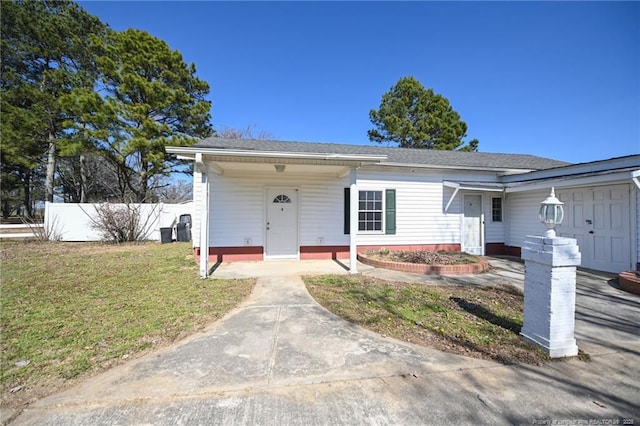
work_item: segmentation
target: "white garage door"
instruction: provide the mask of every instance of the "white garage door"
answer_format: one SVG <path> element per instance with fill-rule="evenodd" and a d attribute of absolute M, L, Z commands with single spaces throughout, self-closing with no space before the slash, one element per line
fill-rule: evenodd
<path fill-rule="evenodd" d="M 565 203 L 565 219 L 563 223 L 558 229 L 558 235 L 577 239 L 582 255 L 582 267 L 603 271 L 616 272 L 633 269 L 631 263 L 630 187 L 626 184 L 621 185 L 599 186 L 584 188 L 563 189 L 556 191 L 560 200 Z"/>

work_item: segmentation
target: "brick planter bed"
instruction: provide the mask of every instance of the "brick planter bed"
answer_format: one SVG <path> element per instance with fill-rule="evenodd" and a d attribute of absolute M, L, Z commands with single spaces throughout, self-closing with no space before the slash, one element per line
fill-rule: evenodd
<path fill-rule="evenodd" d="M 640 295 L 640 277 L 636 273 L 637 272 L 631 272 L 623 272 L 618 275 L 619 284 L 622 289 L 628 292 L 635 294 Z"/>
<path fill-rule="evenodd" d="M 483 258 L 479 258 L 478 262 L 466 264 L 438 265 L 433 265 L 413 263 L 398 262 L 385 260 L 380 260 L 365 256 L 361 252 L 358 256 L 358 260 L 363 263 L 375 267 L 405 272 L 416 273 L 430 275 L 454 275 L 475 274 L 487 271 L 490 267 L 489 262 Z"/>

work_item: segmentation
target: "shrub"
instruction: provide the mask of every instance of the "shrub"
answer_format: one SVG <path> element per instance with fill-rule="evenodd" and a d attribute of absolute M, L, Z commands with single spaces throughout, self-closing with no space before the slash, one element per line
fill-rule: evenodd
<path fill-rule="evenodd" d="M 96 213 L 95 217 L 91 216 L 92 228 L 100 232 L 104 240 L 118 243 L 125 242 L 140 241 L 148 239 L 149 229 L 149 222 L 154 216 L 155 209 L 157 205 L 155 205 L 150 213 L 144 218 L 142 217 L 140 205 L 128 204 L 119 204 L 103 203 L 94 206 Z"/>

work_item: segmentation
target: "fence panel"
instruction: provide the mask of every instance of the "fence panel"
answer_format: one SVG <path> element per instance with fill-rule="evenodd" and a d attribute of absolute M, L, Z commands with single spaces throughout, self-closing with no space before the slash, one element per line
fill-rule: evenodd
<path fill-rule="evenodd" d="M 94 227 L 94 222 L 97 218 L 97 212 L 96 208 L 100 204 L 83 203 L 79 204 L 65 203 L 53 203 L 47 202 L 45 206 L 45 226 L 53 236 L 62 241 L 99 241 L 103 239 L 102 234 Z M 160 241 L 160 228 L 167 227 L 173 228 L 177 223 L 181 214 L 193 214 L 193 203 L 175 204 L 157 203 L 159 204 L 132 204 L 131 206 L 139 209 L 141 223 L 146 224 L 145 229 L 146 239 Z M 120 208 L 126 207 L 126 204 L 112 204 L 113 207 Z"/>

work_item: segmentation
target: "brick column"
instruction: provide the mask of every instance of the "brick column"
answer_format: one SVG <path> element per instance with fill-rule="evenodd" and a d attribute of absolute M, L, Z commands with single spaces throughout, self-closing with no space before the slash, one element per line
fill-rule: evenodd
<path fill-rule="evenodd" d="M 557 237 L 550 238 L 546 237 L 528 236 L 522 248 L 522 257 L 525 261 L 524 323 L 520 335 L 529 342 L 538 345 L 552 358 L 576 356 L 578 351 L 574 335 L 575 323 L 576 268 L 582 261 L 576 239 Z"/>

